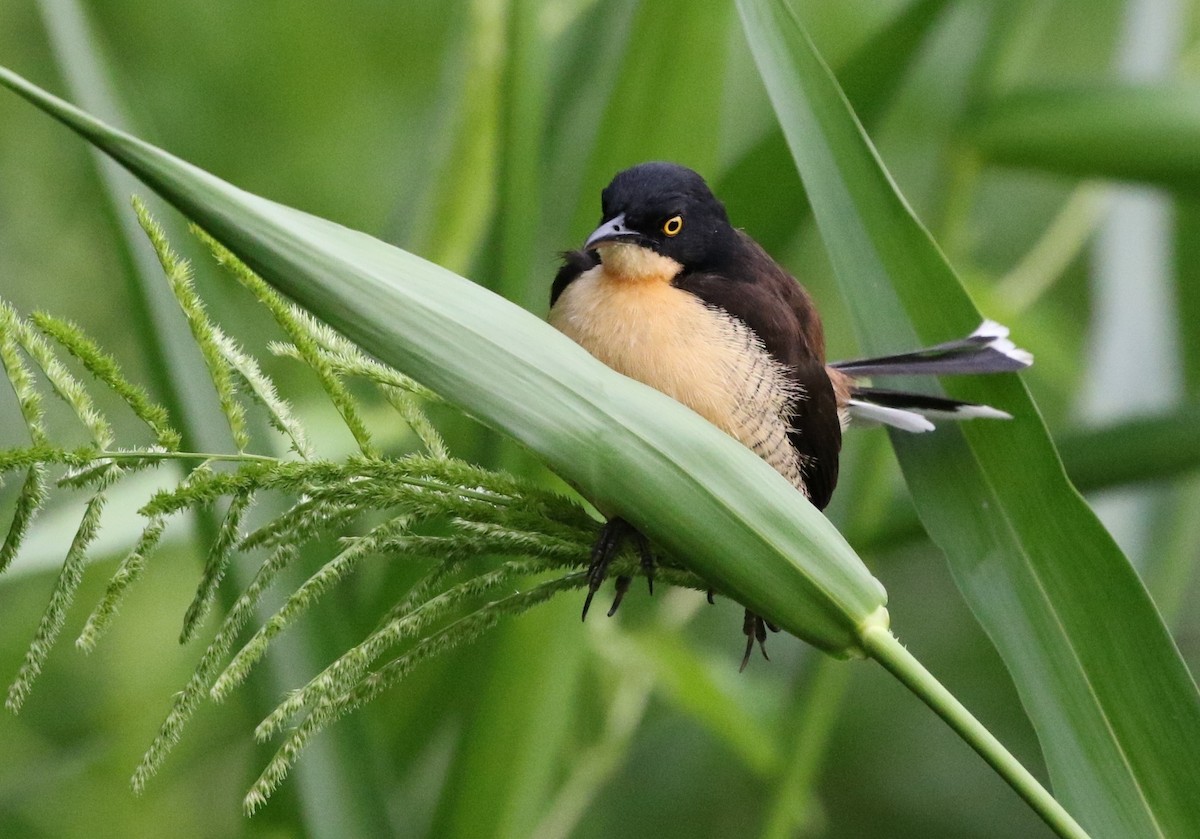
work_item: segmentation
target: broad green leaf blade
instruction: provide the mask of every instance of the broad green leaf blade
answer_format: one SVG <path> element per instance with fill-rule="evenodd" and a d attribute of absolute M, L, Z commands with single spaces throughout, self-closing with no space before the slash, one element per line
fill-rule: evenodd
<path fill-rule="evenodd" d="M 764 136 L 732 164 L 715 187 L 732 218 L 770 252 L 781 248 L 807 216 L 808 208 L 802 185 L 792 163 L 786 140 L 777 124 L 773 124 Z M 949 0 L 915 0 L 854 52 L 837 73 L 844 91 L 864 125 L 870 129 L 888 109 L 914 61 L 921 55 L 920 48 L 940 17 Z M 772 193 L 772 201 L 761 200 L 768 185 Z"/>
<path fill-rule="evenodd" d="M 555 470 L 601 506 L 619 513 L 730 595 L 818 647 L 843 655 L 860 653 L 858 638 L 864 624 L 886 624 L 885 593 L 834 527 L 764 461 L 670 398 L 611 371 L 541 320 L 455 274 L 366 235 L 242 191 L 135 138 L 112 129 L 0 67 L 0 81 L 105 150 L 223 242 L 267 280 L 388 363 L 412 375 L 488 425 L 506 433 L 541 455 Z"/>
<path fill-rule="evenodd" d="M 969 139 L 983 157 L 990 162 L 1034 168 L 1077 176 L 1143 181 L 1171 189 L 1194 193 L 1200 190 L 1200 86 L 1173 84 L 1160 86 L 1122 85 L 1019 91 L 987 105 L 973 125 Z"/>
<path fill-rule="evenodd" d="M 953 396 L 991 404 L 1012 413 L 1015 420 L 939 428 L 938 433 L 894 440 L 925 528 L 946 553 L 960 588 L 1003 656 L 1037 731 L 1057 794 L 1095 836 L 1200 836 L 1200 811 L 1194 800 L 1200 785 L 1200 708 L 1196 688 L 1136 574 L 1067 479 L 1034 405 L 1015 375 L 954 381 Z M 738 0 L 748 37 L 813 205 L 815 215 L 866 353 L 884 353 L 966 334 L 981 319 L 942 255 L 907 207 L 805 33 L 785 6 L 775 0 Z"/>
<path fill-rule="evenodd" d="M 1132 485 L 1185 477 L 1200 470 L 1200 432 L 1196 419 L 1200 414 L 1200 404 L 1193 402 L 1166 414 L 1117 420 L 1109 424 L 1087 428 L 1078 428 L 1057 436 L 1055 442 L 1070 482 L 1081 492 L 1092 493 Z M 875 523 L 861 529 L 848 531 L 849 540 L 864 552 L 887 549 L 921 536 L 923 532 L 910 506 L 894 504 L 888 519 L 882 527 Z M 1163 602 L 1155 598 L 1156 603 L 1163 612 Z"/>

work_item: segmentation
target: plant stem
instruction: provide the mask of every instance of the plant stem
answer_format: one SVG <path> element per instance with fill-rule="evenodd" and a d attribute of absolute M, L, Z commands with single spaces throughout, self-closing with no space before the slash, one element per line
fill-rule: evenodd
<path fill-rule="evenodd" d="M 1087 839 L 1088 834 L 1050 793 L 898 640 L 886 627 L 870 625 L 863 629 L 862 644 L 867 653 L 885 667 L 956 731 L 971 747 L 977 751 L 1059 836 L 1071 839 Z"/>
<path fill-rule="evenodd" d="M 275 463 L 280 462 L 279 458 L 270 456 L 245 453 L 213 453 L 170 451 L 146 451 L 101 451 L 96 453 L 96 459 L 108 459 L 119 460 L 123 459 L 190 460 L 202 460 L 244 462 L 260 462 Z"/>

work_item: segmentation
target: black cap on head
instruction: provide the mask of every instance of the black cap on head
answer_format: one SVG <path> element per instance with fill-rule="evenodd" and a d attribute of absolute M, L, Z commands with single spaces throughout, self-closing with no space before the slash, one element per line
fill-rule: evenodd
<path fill-rule="evenodd" d="M 702 177 L 690 168 L 667 162 L 648 162 L 620 171 L 602 193 L 602 225 L 589 240 L 589 246 L 611 240 L 626 239 L 675 259 L 691 271 L 713 268 L 737 241 L 723 205 L 713 194 Z"/>
<path fill-rule="evenodd" d="M 683 209 L 684 204 L 710 204 L 727 224 L 728 222 L 723 206 L 713 194 L 704 179 L 696 172 L 688 167 L 668 162 L 655 161 L 640 164 L 619 172 L 603 191 L 601 197 L 604 220 L 610 219 L 620 213 L 627 213 L 654 209 L 660 212 L 669 212 L 670 208 Z"/>

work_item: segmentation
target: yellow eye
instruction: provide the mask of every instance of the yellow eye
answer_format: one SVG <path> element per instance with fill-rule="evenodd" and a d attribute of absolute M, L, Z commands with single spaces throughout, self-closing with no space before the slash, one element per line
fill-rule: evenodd
<path fill-rule="evenodd" d="M 683 221 L 682 216 L 676 215 L 667 220 L 662 227 L 663 233 L 669 237 L 674 237 L 680 232 L 683 226 Z"/>

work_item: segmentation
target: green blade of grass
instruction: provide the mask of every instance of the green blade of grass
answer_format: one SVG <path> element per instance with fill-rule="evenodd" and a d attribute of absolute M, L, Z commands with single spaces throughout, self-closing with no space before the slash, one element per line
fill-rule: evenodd
<path fill-rule="evenodd" d="M 594 500 L 623 515 L 721 589 L 793 633 L 826 650 L 845 655 L 859 653 L 861 627 L 886 621 L 885 593 L 833 526 L 764 462 L 669 397 L 614 373 L 539 319 L 450 272 L 368 236 L 244 192 L 133 137 L 114 130 L 2 68 L 0 81 L 101 147 L 206 228 L 270 282 L 385 361 L 409 373 L 473 415 L 536 451 L 557 471 Z"/>
<path fill-rule="evenodd" d="M 740 156 L 722 176 L 715 188 L 733 219 L 771 253 L 781 249 L 807 216 L 808 206 L 800 180 L 794 168 L 786 141 L 778 125 L 773 124 L 761 139 Z M 837 70 L 838 80 L 863 124 L 869 129 L 886 113 L 912 66 L 922 53 L 921 47 L 942 16 L 948 0 L 915 0 L 872 36 Z M 771 201 L 763 201 L 764 191 L 770 189 Z"/>
<path fill-rule="evenodd" d="M 1200 812 L 1193 800 L 1200 783 L 1200 708 L 1196 688 L 1135 572 L 1068 481 L 1036 409 L 1019 380 L 1012 375 L 954 382 L 953 396 L 998 406 L 1016 417 L 1012 422 L 968 424 L 894 442 L 925 527 L 947 555 L 960 588 L 1003 656 L 1037 732 L 1057 792 L 1095 836 L 1200 836 Z M 749 39 L 813 206 L 816 218 L 866 354 L 880 354 L 965 334 L 979 323 L 979 315 L 935 244 L 907 207 L 829 73 L 794 16 L 777 0 L 738 0 Z"/>
<path fill-rule="evenodd" d="M 984 106 L 968 138 L 981 155 L 990 162 L 1027 167 L 1076 176 L 1142 181 L 1189 193 L 1200 191 L 1200 88 L 1193 84 L 1166 84 L 1158 86 L 1120 85 L 1019 91 Z"/>
<path fill-rule="evenodd" d="M 1055 444 L 1072 484 L 1082 493 L 1093 493 L 1122 487 L 1185 477 L 1200 470 L 1200 435 L 1196 420 L 1200 406 L 1194 402 L 1168 413 L 1144 417 L 1137 416 L 1090 428 L 1078 428 L 1056 436 Z M 848 531 L 851 541 L 863 552 L 889 549 L 921 537 L 923 533 L 920 523 L 909 505 L 894 504 L 884 524 L 875 523 Z"/>

